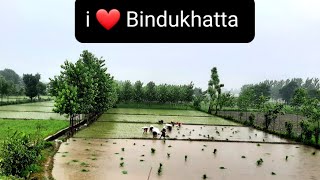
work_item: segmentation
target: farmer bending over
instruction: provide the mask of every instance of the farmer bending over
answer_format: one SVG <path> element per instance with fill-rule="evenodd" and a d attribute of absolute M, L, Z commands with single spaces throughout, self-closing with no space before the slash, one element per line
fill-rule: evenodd
<path fill-rule="evenodd" d="M 165 140 L 166 133 L 166 129 L 164 127 L 161 131 L 161 135 L 160 138 L 160 140 L 162 136 Z"/>

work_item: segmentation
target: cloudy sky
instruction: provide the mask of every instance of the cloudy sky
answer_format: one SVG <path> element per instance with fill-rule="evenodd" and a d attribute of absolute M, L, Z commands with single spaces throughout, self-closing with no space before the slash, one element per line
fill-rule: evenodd
<path fill-rule="evenodd" d="M 210 74 L 210 70 L 213 66 L 217 67 L 222 81 L 228 89 L 239 88 L 244 84 L 258 82 L 267 79 L 280 79 L 296 77 L 319 77 L 320 57 L 320 0 L 256 0 L 256 38 L 249 44 L 81 44 L 74 37 L 74 0 L 20 0 L 8 1 L 0 0 L 1 4 L 0 9 L 0 69 L 9 68 L 14 69 L 18 74 L 29 73 L 41 73 L 43 81 L 48 81 L 48 78 L 58 74 L 60 70 L 60 66 L 66 59 L 75 62 L 82 50 L 86 49 L 106 59 L 109 71 L 117 80 L 141 80 L 146 83 L 148 82 L 180 84 L 194 82 L 196 86 L 206 88 Z"/>

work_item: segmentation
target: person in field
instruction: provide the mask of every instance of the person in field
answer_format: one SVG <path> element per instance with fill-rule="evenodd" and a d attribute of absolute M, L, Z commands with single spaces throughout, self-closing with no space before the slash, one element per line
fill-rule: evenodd
<path fill-rule="evenodd" d="M 165 127 L 161 130 L 161 134 L 160 139 L 163 137 L 165 140 L 166 132 L 166 128 Z"/>
<path fill-rule="evenodd" d="M 147 133 L 148 131 L 148 127 L 142 127 L 143 131 L 143 133 Z"/>
<path fill-rule="evenodd" d="M 153 126 L 151 125 L 149 129 L 149 132 L 153 132 Z"/>

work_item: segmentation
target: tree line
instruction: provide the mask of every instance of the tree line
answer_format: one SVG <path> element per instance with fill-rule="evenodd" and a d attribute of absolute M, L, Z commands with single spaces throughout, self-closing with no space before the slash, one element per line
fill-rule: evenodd
<path fill-rule="evenodd" d="M 38 74 L 38 73 L 34 75 L 30 74 L 23 74 L 22 78 L 14 71 L 10 69 L 5 69 L 0 71 L 0 95 L 2 102 L 4 97 L 25 95 L 31 99 L 32 100 L 37 96 L 43 95 L 47 95 L 46 88 L 46 84 L 40 81 L 42 75 Z"/>
<path fill-rule="evenodd" d="M 117 100 L 116 84 L 112 76 L 107 72 L 107 68 L 105 64 L 105 60 L 101 58 L 98 58 L 93 54 L 88 51 L 83 51 L 78 60 L 74 63 L 66 60 L 62 66 L 61 64 L 61 69 L 60 75 L 50 78 L 49 89 L 50 94 L 55 97 L 54 112 L 66 115 L 70 118 L 70 126 L 73 127 L 73 118 L 79 114 L 85 114 L 91 116 L 100 114 L 114 106 Z"/>
<path fill-rule="evenodd" d="M 181 103 L 187 103 L 192 102 L 193 98 L 193 85 L 192 81 L 189 85 L 179 85 L 161 84 L 157 85 L 151 81 L 145 85 L 140 81 L 136 81 L 135 83 L 131 83 L 129 80 L 122 82 L 118 81 L 117 93 L 118 95 L 118 102 L 122 102 L 126 103 L 130 102 L 139 103 L 163 103 L 161 104 L 168 103 L 174 104 Z"/>

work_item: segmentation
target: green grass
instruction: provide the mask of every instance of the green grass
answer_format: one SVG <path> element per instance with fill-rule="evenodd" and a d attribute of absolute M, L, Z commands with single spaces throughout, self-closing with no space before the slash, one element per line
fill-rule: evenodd
<path fill-rule="evenodd" d="M 156 109 L 148 109 L 130 108 L 115 108 L 108 110 L 107 114 L 108 113 L 112 113 L 125 114 L 141 114 L 158 115 L 162 115 L 185 116 L 211 116 L 206 113 L 194 110 L 182 110 Z"/>
<path fill-rule="evenodd" d="M 32 134 L 36 133 L 37 129 L 37 126 L 41 126 L 40 135 L 44 138 L 50 135 L 55 133 L 60 130 L 67 127 L 68 125 L 68 121 L 54 120 L 0 120 L 0 140 L 4 139 L 8 134 L 9 132 L 20 131 L 18 132 L 23 132 L 27 134 Z"/>
<path fill-rule="evenodd" d="M 238 125 L 237 123 L 230 121 L 228 121 L 222 118 L 213 116 L 203 117 L 182 116 L 169 116 L 149 115 L 133 115 L 113 114 L 103 114 L 99 119 L 98 121 L 127 122 L 141 122 L 156 123 L 160 120 L 164 120 L 164 122 L 172 122 L 170 121 L 186 123 L 199 124 L 204 124 L 223 125 Z"/>

